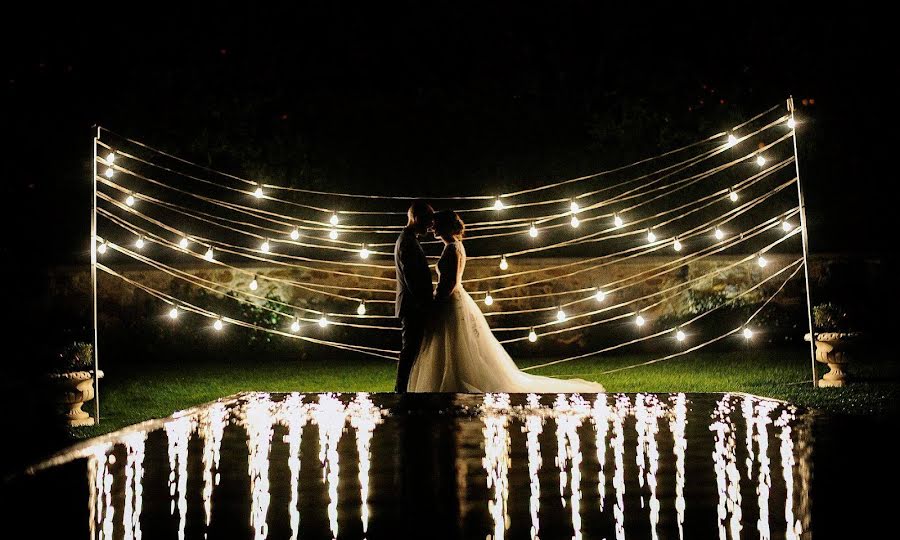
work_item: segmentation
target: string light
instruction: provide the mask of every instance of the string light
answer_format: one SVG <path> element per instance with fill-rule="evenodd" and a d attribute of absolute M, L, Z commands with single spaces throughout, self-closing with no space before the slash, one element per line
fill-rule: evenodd
<path fill-rule="evenodd" d="M 534 223 L 533 222 L 529 230 L 529 234 L 531 238 L 536 238 L 538 235 L 538 230 Z"/>
<path fill-rule="evenodd" d="M 677 341 L 681 342 L 685 341 L 686 337 L 686 334 L 680 329 L 679 328 L 676 332 L 676 337 Z"/>
<path fill-rule="evenodd" d="M 106 163 L 112 164 L 115 160 L 116 157 L 114 151 L 110 151 L 107 155 L 105 159 Z"/>
<path fill-rule="evenodd" d="M 794 118 L 792 117 L 790 118 L 789 118 L 787 122 L 787 126 L 791 129 L 794 129 L 796 126 L 796 122 Z"/>
<path fill-rule="evenodd" d="M 214 255 L 213 248 L 209 247 L 204 256 L 204 259 L 208 261 L 213 261 L 214 259 Z"/>
<path fill-rule="evenodd" d="M 614 224 L 616 228 L 620 228 L 623 226 L 624 222 L 622 218 L 617 214 L 615 214 L 614 217 Z"/>
<path fill-rule="evenodd" d="M 186 237 L 182 237 L 179 243 L 179 246 L 183 249 L 187 249 L 188 245 L 189 245 L 189 241 Z"/>
<path fill-rule="evenodd" d="M 676 238 L 673 243 L 673 247 L 676 252 L 680 252 L 683 248 L 682 244 L 678 238 Z"/>
<path fill-rule="evenodd" d="M 737 202 L 738 198 L 738 193 L 734 190 L 733 189 L 729 191 L 729 198 L 731 202 Z"/>
<path fill-rule="evenodd" d="M 598 302 L 603 302 L 606 298 L 606 294 L 600 289 L 599 288 L 595 294 L 595 297 Z"/>
<path fill-rule="evenodd" d="M 369 258 L 370 252 L 365 244 L 364 243 L 359 253 L 360 258 L 365 259 Z"/>
<path fill-rule="evenodd" d="M 577 216 L 573 215 L 571 219 L 570 224 L 572 228 L 576 228 L 579 227 L 580 223 L 579 218 L 578 220 Z"/>
<path fill-rule="evenodd" d="M 538 337 L 534 329 L 535 328 L 531 328 L 528 337 L 529 341 L 532 343 L 536 342 Z"/>
<path fill-rule="evenodd" d="M 366 311 L 365 302 L 361 300 L 357 308 L 357 314 L 361 316 L 365 315 Z"/>
<path fill-rule="evenodd" d="M 330 218 L 330 224 L 333 226 L 337 226 L 339 222 L 339 219 L 336 213 L 333 213 L 331 217 Z"/>
<path fill-rule="evenodd" d="M 738 140 L 736 136 L 732 133 L 729 133 L 727 139 L 727 143 L 726 147 L 731 147 L 737 144 Z"/>
<path fill-rule="evenodd" d="M 300 233 L 298 228 L 295 228 L 291 231 L 290 236 L 291 240 L 297 241 L 300 237 Z"/>
<path fill-rule="evenodd" d="M 717 240 L 721 240 L 723 239 L 725 235 L 723 231 L 718 227 L 716 227 L 714 233 L 714 235 Z"/>
<path fill-rule="evenodd" d="M 501 199 L 498 197 L 495 201 L 493 206 L 494 210 L 499 211 L 504 210 L 505 206 Z"/>
<path fill-rule="evenodd" d="M 217 319 L 214 323 L 213 326 L 216 331 L 221 331 L 223 328 L 223 323 L 221 319 Z"/>
<path fill-rule="evenodd" d="M 567 318 L 567 316 L 565 312 L 562 307 L 559 307 L 556 317 L 558 322 L 564 322 Z"/>
<path fill-rule="evenodd" d="M 649 243 L 655 242 L 657 238 L 655 234 L 652 230 L 653 229 L 648 229 L 647 239 Z"/>
<path fill-rule="evenodd" d="M 259 185 L 253 193 L 256 198 L 262 198 L 263 196 L 263 190 L 261 185 Z"/>
<path fill-rule="evenodd" d="M 494 300 L 492 296 L 490 290 L 485 297 L 484 302 L 486 306 L 491 306 L 494 302 Z"/>
<path fill-rule="evenodd" d="M 250 281 L 249 287 L 251 291 L 255 291 L 258 289 L 259 285 L 258 283 L 257 276 L 254 276 L 254 277 L 251 282 Z"/>
<path fill-rule="evenodd" d="M 144 247 L 145 243 L 144 238 L 139 236 L 135 243 L 135 247 L 138 249 L 142 249 Z"/>
<path fill-rule="evenodd" d="M 267 239 L 265 240 L 264 240 L 260 247 L 260 250 L 265 253 L 268 253 L 270 250 L 270 245 L 268 239 Z"/>
<path fill-rule="evenodd" d="M 328 326 L 329 322 L 326 315 L 324 313 L 319 320 L 318 325 L 322 328 L 326 328 L 324 327 Z"/>
<path fill-rule="evenodd" d="M 573 200 L 570 205 L 570 209 L 572 213 L 576 213 L 580 211 L 580 207 L 578 203 L 577 202 Z"/>
<path fill-rule="evenodd" d="M 295 318 L 292 323 L 290 327 L 290 329 L 293 333 L 297 333 L 300 329 L 300 325 L 299 321 Z"/>
<path fill-rule="evenodd" d="M 767 161 L 765 157 L 761 154 L 758 154 L 756 158 L 756 164 L 761 167 L 764 166 Z"/>
<path fill-rule="evenodd" d="M 107 178 L 112 178 L 113 174 L 114 176 L 114 171 L 112 167 L 108 167 L 110 168 L 107 168 L 104 174 Z"/>
<path fill-rule="evenodd" d="M 509 266 L 505 254 L 501 259 L 499 266 L 500 270 L 507 270 Z"/>
<path fill-rule="evenodd" d="M 107 249 L 107 245 L 106 241 L 103 241 L 97 248 L 97 252 L 102 255 L 106 253 Z"/>
<path fill-rule="evenodd" d="M 749 328 L 744 327 L 743 332 L 743 337 L 748 340 L 752 338 L 754 334 L 752 330 Z"/>
<path fill-rule="evenodd" d="M 638 327 L 643 327 L 646 322 L 645 318 L 641 315 L 640 314 L 636 316 L 635 322 Z"/>
<path fill-rule="evenodd" d="M 793 226 L 789 221 L 785 220 L 782 223 L 782 227 L 783 231 L 788 232 L 790 232 L 793 228 Z"/>
<path fill-rule="evenodd" d="M 130 207 L 132 207 L 135 203 L 135 197 L 131 194 L 129 194 L 125 201 L 126 205 Z"/>
<path fill-rule="evenodd" d="M 338 237 L 338 233 L 336 229 L 331 229 L 329 233 L 329 238 L 332 240 L 336 240 Z"/>
<path fill-rule="evenodd" d="M 179 312 L 177 308 L 173 306 L 168 313 L 168 316 L 173 320 L 177 319 Z"/>
<path fill-rule="evenodd" d="M 767 259 L 764 256 L 760 255 L 757 260 L 758 265 L 762 268 L 766 267 L 768 263 Z"/>

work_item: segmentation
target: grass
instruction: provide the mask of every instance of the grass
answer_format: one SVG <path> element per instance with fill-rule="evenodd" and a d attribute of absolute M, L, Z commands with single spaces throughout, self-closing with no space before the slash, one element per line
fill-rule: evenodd
<path fill-rule="evenodd" d="M 709 392 L 740 391 L 779 399 L 829 412 L 868 415 L 896 413 L 900 390 L 897 363 L 859 360 L 851 369 L 858 382 L 841 389 L 813 389 L 807 350 L 786 349 L 696 353 L 688 357 L 609 374 L 604 371 L 646 361 L 650 356 L 633 355 L 581 360 L 540 369 L 533 373 L 566 377 L 574 376 L 602 382 L 609 392 Z M 393 387 L 396 365 L 392 362 L 352 357 L 336 357 L 329 360 L 303 361 L 274 361 L 207 364 L 149 365 L 104 368 L 108 377 L 101 384 L 102 423 L 98 426 L 77 429 L 74 434 L 78 438 L 102 434 L 146 419 L 169 416 L 172 412 L 242 391 L 303 392 L 341 391 L 389 392 Z M 546 358 L 519 361 L 520 367 L 543 363 Z"/>

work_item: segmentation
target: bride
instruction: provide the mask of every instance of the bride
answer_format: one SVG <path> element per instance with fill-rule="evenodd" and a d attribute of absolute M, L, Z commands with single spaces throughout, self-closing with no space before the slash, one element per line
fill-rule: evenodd
<path fill-rule="evenodd" d="M 464 223 L 454 211 L 444 210 L 434 214 L 434 234 L 444 242 L 445 246 L 437 266 L 439 277 L 433 310 L 427 324 L 423 341 L 409 378 L 408 392 L 504 392 L 508 393 L 545 392 L 605 392 L 601 384 L 580 379 L 561 379 L 527 374 L 519 370 L 509 355 L 493 334 L 484 316 L 475 302 L 462 286 L 462 277 L 466 262 L 466 255 L 462 240 Z"/>

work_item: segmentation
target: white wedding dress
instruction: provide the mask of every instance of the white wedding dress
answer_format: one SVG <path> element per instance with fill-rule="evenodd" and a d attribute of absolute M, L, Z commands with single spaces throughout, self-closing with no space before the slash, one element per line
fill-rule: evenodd
<path fill-rule="evenodd" d="M 437 266 L 439 278 L 434 307 L 426 327 L 423 341 L 409 378 L 408 392 L 469 392 L 476 393 L 497 392 L 514 393 L 605 392 L 601 384 L 580 379 L 561 379 L 527 374 L 519 370 L 500 342 L 496 339 L 479 307 L 462 286 L 462 276 L 466 261 L 465 250 L 460 241 L 446 245 Z"/>

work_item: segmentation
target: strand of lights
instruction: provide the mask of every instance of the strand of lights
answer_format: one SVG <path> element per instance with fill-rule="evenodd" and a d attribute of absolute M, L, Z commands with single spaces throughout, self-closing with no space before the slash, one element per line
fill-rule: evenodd
<path fill-rule="evenodd" d="M 571 217 L 570 224 L 572 228 L 578 228 L 580 224 L 580 220 L 577 216 L 573 214 Z"/>
<path fill-rule="evenodd" d="M 299 228 L 296 227 L 291 231 L 290 236 L 291 240 L 295 241 L 299 240 L 300 237 L 300 233 Z"/>
<path fill-rule="evenodd" d="M 648 229 L 647 236 L 647 240 L 650 244 L 651 243 L 655 242 L 657 239 L 656 235 L 652 229 Z"/>
<path fill-rule="evenodd" d="M 605 301 L 607 296 L 605 292 L 601 289 L 598 288 L 594 296 L 595 299 L 599 302 L 603 302 Z"/>
<path fill-rule="evenodd" d="M 268 238 L 261 243 L 261 244 L 259 249 L 264 253 L 269 253 L 270 251 L 270 246 L 271 248 Z"/>
<path fill-rule="evenodd" d="M 729 200 L 732 202 L 737 202 L 739 197 L 737 192 L 734 188 L 729 191 Z"/>
<path fill-rule="evenodd" d="M 793 225 L 787 220 L 782 221 L 782 230 L 785 232 L 789 232 L 793 229 Z"/>
<path fill-rule="evenodd" d="M 537 237 L 539 233 L 537 228 L 535 224 L 533 222 L 529 230 L 529 236 L 532 238 L 537 238 Z"/>
<path fill-rule="evenodd" d="M 370 252 L 366 244 L 363 244 L 361 249 L 360 250 L 359 255 L 361 259 L 368 259 L 370 255 Z"/>
<path fill-rule="evenodd" d="M 570 204 L 570 211 L 574 214 L 578 213 L 580 209 L 579 203 L 574 200 L 572 200 Z"/>
<path fill-rule="evenodd" d="M 678 252 L 682 251 L 683 247 L 683 246 L 680 240 L 676 237 L 674 240 L 673 245 L 673 249 L 677 252 Z"/>
<path fill-rule="evenodd" d="M 126 197 L 125 201 L 126 205 L 130 207 L 133 207 L 136 201 L 134 195 L 130 194 Z"/>
<path fill-rule="evenodd" d="M 506 256 L 504 255 L 501 259 L 499 266 L 500 270 L 504 271 L 508 269 L 509 267 Z"/>
<path fill-rule="evenodd" d="M 642 314 L 638 314 L 635 318 L 635 322 L 636 326 L 641 327 L 642 327 L 646 324 L 646 320 L 644 316 Z"/>
<path fill-rule="evenodd" d="M 221 318 L 219 318 L 214 322 L 213 327 L 216 331 L 220 331 L 222 330 L 224 326 L 223 322 Z"/>
<path fill-rule="evenodd" d="M 676 339 L 679 342 L 684 342 L 686 339 L 686 335 L 684 331 L 679 328 L 680 329 L 677 329 L 675 333 Z"/>
<path fill-rule="evenodd" d="M 249 289 L 252 291 L 256 291 L 259 287 L 257 276 L 256 277 L 255 275 L 249 284 Z"/>
<path fill-rule="evenodd" d="M 212 247 L 209 247 L 204 256 L 204 259 L 208 261 L 213 261 L 214 259 L 214 252 Z"/>
<path fill-rule="evenodd" d="M 107 243 L 108 242 L 104 241 L 97 246 L 96 250 L 98 254 L 105 254 L 107 250 Z"/>
<path fill-rule="evenodd" d="M 257 199 L 259 199 L 263 198 L 264 194 L 263 189 L 261 184 L 259 185 L 258 185 L 253 194 Z"/>
<path fill-rule="evenodd" d="M 757 259 L 757 263 L 759 267 L 764 268 L 768 265 L 768 261 L 763 255 L 759 255 Z"/>
<path fill-rule="evenodd" d="M 718 226 L 716 226 L 714 232 L 714 236 L 716 240 L 720 240 L 724 239 L 725 235 L 724 231 Z"/>
<path fill-rule="evenodd" d="M 339 218 L 337 214 L 338 213 L 333 213 L 329 219 L 329 223 L 334 227 L 336 227 L 339 223 Z"/>
<path fill-rule="evenodd" d="M 290 328 L 291 332 L 296 333 L 300 331 L 301 327 L 299 320 L 295 317 L 290 326 Z"/>
<path fill-rule="evenodd" d="M 183 236 L 179 242 L 178 246 L 182 249 L 187 249 L 189 245 L 189 241 L 187 237 Z"/>
<path fill-rule="evenodd" d="M 143 236 L 139 236 L 135 242 L 135 247 L 138 249 L 142 249 L 145 245 L 145 241 Z"/>
<path fill-rule="evenodd" d="M 323 313 L 318 322 L 319 327 L 323 328 L 327 327 L 330 323 L 330 322 L 327 317 L 327 315 Z"/>
<path fill-rule="evenodd" d="M 754 332 L 748 327 L 744 327 L 742 331 L 742 334 L 745 339 L 748 340 L 752 339 Z"/>
<path fill-rule="evenodd" d="M 556 318 L 558 322 L 563 322 L 567 320 L 567 315 L 563 308 L 562 307 L 558 307 Z"/>
<path fill-rule="evenodd" d="M 528 338 L 529 342 L 534 343 L 536 342 L 538 337 L 534 329 L 535 328 L 532 328 L 529 333 Z"/>
<path fill-rule="evenodd" d="M 168 317 L 173 320 L 177 319 L 179 315 L 179 311 L 177 307 L 178 306 L 172 306 L 168 313 Z"/>
<path fill-rule="evenodd" d="M 500 198 L 497 198 L 494 203 L 493 205 L 493 209 L 497 211 L 501 211 L 506 207 Z"/>
<path fill-rule="evenodd" d="M 757 156 L 755 161 L 757 165 L 761 167 L 765 166 L 766 162 L 767 162 L 766 158 L 761 154 L 763 153 L 759 153 Z"/>
<path fill-rule="evenodd" d="M 490 291 L 489 290 L 484 299 L 485 306 L 489 306 L 493 305 L 494 301 L 493 297 Z"/>
<path fill-rule="evenodd" d="M 361 300 L 358 306 L 356 311 L 359 316 L 362 316 L 366 314 L 366 310 L 365 301 Z"/>

